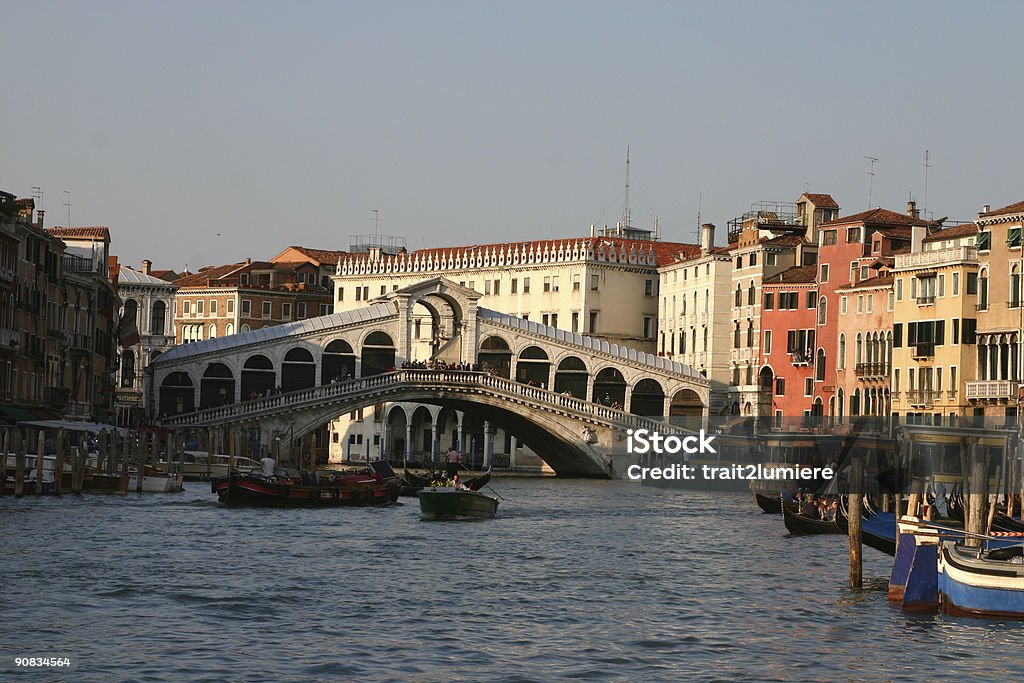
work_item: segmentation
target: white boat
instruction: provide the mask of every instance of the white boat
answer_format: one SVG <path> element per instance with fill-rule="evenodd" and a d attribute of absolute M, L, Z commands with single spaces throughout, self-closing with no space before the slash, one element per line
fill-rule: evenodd
<path fill-rule="evenodd" d="M 226 477 L 231 472 L 230 461 L 230 456 L 225 454 L 213 454 L 212 456 L 205 451 L 185 451 L 181 471 L 183 478 L 187 481 L 206 480 Z M 261 470 L 261 464 L 247 457 L 236 456 L 234 471 L 242 473 Z"/>
<path fill-rule="evenodd" d="M 141 492 L 155 492 L 160 493 L 177 492 L 183 489 L 183 478 L 181 474 L 170 474 L 148 466 L 144 470 Z M 138 491 L 138 469 L 131 469 L 128 487 L 128 492 Z"/>

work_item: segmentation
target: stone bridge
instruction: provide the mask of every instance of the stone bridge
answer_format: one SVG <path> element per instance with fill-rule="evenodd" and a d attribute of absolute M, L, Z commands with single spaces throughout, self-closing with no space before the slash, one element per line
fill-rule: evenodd
<path fill-rule="evenodd" d="M 476 415 L 522 439 L 560 474 L 607 476 L 618 473 L 611 457 L 624 453 L 626 429 L 644 427 L 677 434 L 685 420 L 692 426 L 708 415 L 709 383 L 690 367 L 651 355 L 476 306 L 480 294 L 439 277 L 391 293 L 361 308 L 176 347 L 154 360 L 145 371 L 150 412 L 167 426 L 188 427 L 244 426 L 258 431 L 264 445 L 285 432 L 293 438 L 307 434 L 336 417 L 364 407 L 399 401 L 440 405 Z M 401 367 L 422 356 L 473 371 L 427 370 Z M 414 309 L 428 311 L 431 334 L 422 340 Z"/>

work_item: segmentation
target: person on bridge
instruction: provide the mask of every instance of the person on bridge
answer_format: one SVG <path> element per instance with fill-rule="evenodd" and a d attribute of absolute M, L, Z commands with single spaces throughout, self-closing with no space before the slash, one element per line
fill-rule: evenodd
<path fill-rule="evenodd" d="M 449 479 L 453 479 L 459 472 L 461 455 L 459 451 L 453 448 L 447 453 L 447 460 L 446 475 Z"/>

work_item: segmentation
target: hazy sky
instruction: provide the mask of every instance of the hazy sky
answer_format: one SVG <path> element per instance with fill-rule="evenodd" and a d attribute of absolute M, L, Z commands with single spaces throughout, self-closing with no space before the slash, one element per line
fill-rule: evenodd
<path fill-rule="evenodd" d="M 55 2 L 0 0 L 0 123 L 0 188 L 23 197 L 42 186 L 48 226 L 67 224 L 66 191 L 70 191 L 73 225 L 109 225 L 121 263 L 180 269 L 274 255 L 289 244 L 346 249 L 352 234 L 374 232 L 374 209 L 379 210 L 381 233 L 406 235 L 410 248 L 584 235 L 592 224 L 614 224 L 623 212 L 626 147 L 630 147 L 632 224 L 647 227 L 659 216 L 664 239 L 693 241 L 700 195 L 703 218 L 721 226 L 759 200 L 795 200 L 802 191 L 831 192 L 847 214 L 868 208 L 868 155 L 878 157 L 871 204 L 902 210 L 910 193 L 924 204 L 923 150 L 930 149 L 927 207 L 933 215 L 971 220 L 984 202 L 999 206 L 1024 199 L 1021 115 L 1024 110 L 1024 2 L 390 2 Z"/>

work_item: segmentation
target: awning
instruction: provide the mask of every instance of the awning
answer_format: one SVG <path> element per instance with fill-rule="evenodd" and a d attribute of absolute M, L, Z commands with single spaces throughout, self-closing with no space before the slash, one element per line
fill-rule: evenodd
<path fill-rule="evenodd" d="M 40 419 L 36 412 L 28 409 L 14 406 L 0 406 L 0 421 L 9 426 L 12 426 L 20 422 L 37 420 Z"/>
<path fill-rule="evenodd" d="M 55 430 L 64 429 L 68 431 L 85 432 L 97 434 L 105 430 L 110 431 L 116 429 L 120 434 L 125 435 L 129 432 L 127 429 L 108 424 L 84 421 L 62 420 L 34 420 L 19 422 L 19 425 L 33 427 L 43 429 L 50 429 Z"/>

